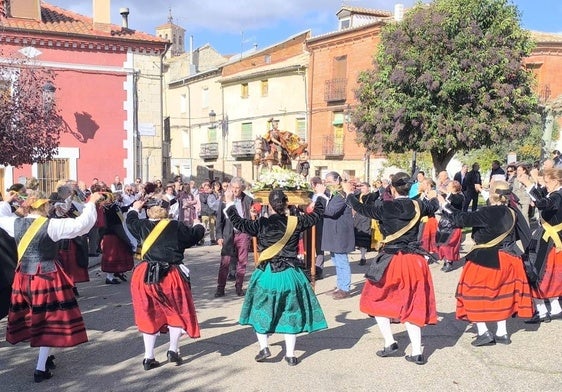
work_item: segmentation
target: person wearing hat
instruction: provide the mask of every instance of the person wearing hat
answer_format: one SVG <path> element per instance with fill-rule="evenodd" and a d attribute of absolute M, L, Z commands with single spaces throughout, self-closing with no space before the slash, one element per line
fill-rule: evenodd
<path fill-rule="evenodd" d="M 437 318 L 434 289 L 431 274 L 427 262 L 414 245 L 417 241 L 421 218 L 435 212 L 440 207 L 434 190 L 427 193 L 429 199 L 409 199 L 408 195 L 413 182 L 407 173 L 400 172 L 393 175 L 391 182 L 392 201 L 378 201 L 374 204 L 362 204 L 353 193 L 350 183 L 343 183 L 343 189 L 346 194 L 346 202 L 358 213 L 378 220 L 385 238 L 377 256 L 370 264 L 360 300 L 360 311 L 375 318 L 385 342 L 384 348 L 375 353 L 380 357 L 394 357 L 404 355 L 399 350 L 399 346 L 392 333 L 391 322 L 397 321 L 405 325 L 411 344 L 411 354 L 404 357 L 408 361 L 422 366 L 427 361 L 422 352 L 421 337 L 421 327 L 430 324 L 436 324 Z"/>
<path fill-rule="evenodd" d="M 160 363 L 155 359 L 154 350 L 157 335 L 161 332 L 169 332 L 169 348 L 167 352 L 168 361 L 180 365 L 182 361 L 179 350 L 179 343 L 182 333 L 186 333 L 192 338 L 201 337 L 189 281 L 189 271 L 183 263 L 185 249 L 195 245 L 204 237 L 205 229 L 198 221 L 191 227 L 176 220 L 167 219 L 169 202 L 163 199 L 136 200 L 126 218 L 127 227 L 136 239 L 143 244 L 141 254 L 142 262 L 135 267 L 131 280 L 131 291 L 135 322 L 143 336 L 145 351 L 143 366 L 145 371 L 158 367 Z M 143 207 L 147 208 L 148 219 L 139 219 L 139 212 Z"/>
<path fill-rule="evenodd" d="M 95 202 L 102 196 L 98 193 L 94 193 L 85 205 L 81 215 L 76 218 L 50 219 L 46 218 L 49 210 L 49 201 L 38 192 L 31 192 L 24 204 L 30 211 L 26 217 L 14 217 L 9 204 L 14 195 L 10 193 L 4 202 L 0 202 L 0 227 L 17 241 L 18 247 L 18 262 L 14 279 L 5 340 L 13 344 L 29 340 L 31 347 L 39 347 L 39 353 L 33 381 L 40 382 L 52 377 L 51 369 L 55 369 L 54 358 L 50 353 L 51 347 L 73 347 L 88 340 L 82 316 L 72 288 L 74 283 L 64 272 L 56 259 L 58 251 L 57 241 L 86 234 L 94 224 L 96 219 Z"/>
<path fill-rule="evenodd" d="M 234 196 L 232 190 L 226 190 L 225 195 L 226 206 L 223 211 L 236 229 L 258 238 L 259 263 L 251 277 L 243 304 L 239 321 L 240 325 L 251 325 L 255 330 L 260 349 L 254 360 L 261 363 L 271 356 L 268 341 L 268 334 L 283 333 L 285 338 L 285 361 L 291 366 L 298 365 L 298 359 L 295 355 L 296 334 L 303 332 L 313 332 L 328 327 L 323 312 L 297 257 L 300 234 L 317 223 L 323 214 L 323 204 L 317 201 L 312 213 L 295 216 L 288 216 L 288 198 L 281 189 L 270 191 L 269 198 L 269 217 L 263 216 L 256 220 L 245 219 L 240 216 L 234 204 Z"/>

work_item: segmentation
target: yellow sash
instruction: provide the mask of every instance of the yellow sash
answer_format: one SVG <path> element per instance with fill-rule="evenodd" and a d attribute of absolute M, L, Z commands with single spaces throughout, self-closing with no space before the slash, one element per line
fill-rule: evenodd
<path fill-rule="evenodd" d="M 294 232 L 296 228 L 298 219 L 294 216 L 288 216 L 287 225 L 286 231 L 283 236 L 279 241 L 265 249 L 260 255 L 258 259 L 258 264 L 264 261 L 272 258 L 278 254 L 286 244 L 288 240 Z"/>
<path fill-rule="evenodd" d="M 415 226 L 415 224 L 419 221 L 421 214 L 420 207 L 418 203 L 419 202 L 413 201 L 415 210 L 415 215 L 413 219 L 405 226 L 401 229 L 396 232 L 385 237 L 382 242 L 385 244 L 399 238 Z"/>
<path fill-rule="evenodd" d="M 471 250 L 482 248 L 489 248 L 497 245 L 500 243 L 510 234 L 514 227 L 516 222 L 516 216 L 514 211 L 510 209 L 510 213 L 511 213 L 513 218 L 513 222 L 510 228 L 504 233 L 498 237 L 497 237 L 486 243 L 482 244 L 474 245 Z"/>
<path fill-rule="evenodd" d="M 542 221 L 541 223 L 544 230 L 545 231 L 542 238 L 546 243 L 550 237 L 553 241 L 557 251 L 562 251 L 562 242 L 558 233 L 562 230 L 562 222 L 554 226 L 550 225 L 547 221 Z"/>
<path fill-rule="evenodd" d="M 141 259 L 144 259 L 145 254 L 146 254 L 155 241 L 160 235 L 170 221 L 170 219 L 161 219 L 154 228 L 149 234 L 143 243 L 141 250 Z"/>
<path fill-rule="evenodd" d="M 18 263 L 20 263 L 22 258 L 30 243 L 40 229 L 48 220 L 46 217 L 38 217 L 33 221 L 24 234 L 21 239 L 18 245 Z"/>

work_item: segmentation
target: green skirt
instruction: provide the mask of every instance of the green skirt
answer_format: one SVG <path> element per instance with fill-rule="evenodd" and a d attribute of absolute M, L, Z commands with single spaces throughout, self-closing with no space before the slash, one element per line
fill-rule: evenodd
<path fill-rule="evenodd" d="M 264 270 L 256 269 L 253 273 L 248 285 L 239 321 L 240 325 L 251 325 L 258 334 L 276 333 L 297 334 L 303 332 L 311 332 L 327 328 L 327 324 L 323 312 L 306 276 L 300 268 L 288 268 L 283 271 L 273 273 L 268 262 Z"/>

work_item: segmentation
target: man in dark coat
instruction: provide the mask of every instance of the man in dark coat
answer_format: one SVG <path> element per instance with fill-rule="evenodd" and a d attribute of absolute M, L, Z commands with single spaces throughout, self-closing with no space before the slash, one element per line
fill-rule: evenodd
<path fill-rule="evenodd" d="M 221 262 L 218 275 L 215 297 L 223 297 L 225 294 L 225 288 L 228 275 L 230 262 L 232 257 L 237 257 L 236 280 L 235 285 L 237 296 L 244 296 L 243 284 L 248 260 L 248 251 L 251 237 L 248 234 L 240 232 L 234 229 L 230 221 L 225 215 L 223 211 L 225 207 L 224 202 L 222 202 L 217 215 L 216 232 L 217 243 L 222 247 L 221 252 Z M 244 193 L 245 186 L 243 178 L 238 177 L 234 177 L 230 182 L 229 188 L 233 191 L 235 199 L 235 205 L 240 216 L 247 219 L 250 219 L 250 208 L 254 199 Z"/>
<path fill-rule="evenodd" d="M 10 303 L 11 289 L 14 278 L 18 255 L 17 254 L 17 246 L 15 240 L 4 231 L 5 230 L 0 229 L 0 320 L 8 314 L 8 312 Z"/>
<path fill-rule="evenodd" d="M 480 167 L 478 163 L 474 163 L 472 166 L 472 170 L 468 172 L 465 178 L 465 184 L 466 188 L 465 195 L 465 201 L 463 207 L 463 211 L 468 211 L 469 204 L 472 204 L 471 210 L 476 212 L 478 205 L 478 197 L 482 187 L 480 186 L 482 185 L 481 176 L 479 170 Z"/>
<path fill-rule="evenodd" d="M 351 273 L 348 256 L 355 248 L 355 239 L 353 227 L 353 222 L 352 209 L 346 204 L 345 197 L 341 185 L 342 179 L 337 172 L 329 172 L 325 178 L 325 184 L 330 194 L 328 203 L 324 212 L 322 242 L 322 250 L 330 252 L 332 262 L 336 265 L 337 287 L 333 294 L 333 299 L 342 299 L 350 296 Z"/>

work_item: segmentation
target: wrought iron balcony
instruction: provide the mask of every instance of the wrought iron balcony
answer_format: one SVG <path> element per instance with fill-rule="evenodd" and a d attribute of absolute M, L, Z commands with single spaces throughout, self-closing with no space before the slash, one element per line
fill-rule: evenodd
<path fill-rule="evenodd" d="M 330 102 L 345 101 L 346 97 L 347 78 L 339 78 L 337 79 L 331 79 L 325 81 L 325 87 L 324 98 L 326 102 Z"/>
<path fill-rule="evenodd" d="M 237 158 L 253 158 L 255 153 L 255 140 L 239 140 L 232 142 L 232 148 L 231 153 L 232 157 Z"/>
<path fill-rule="evenodd" d="M 344 138 L 342 137 L 328 136 L 324 136 L 322 146 L 323 155 L 327 158 L 334 158 L 343 157 L 344 153 Z"/>
<path fill-rule="evenodd" d="M 200 158 L 205 160 L 209 160 L 218 159 L 219 155 L 218 149 L 218 143 L 205 143 L 200 145 Z"/>

